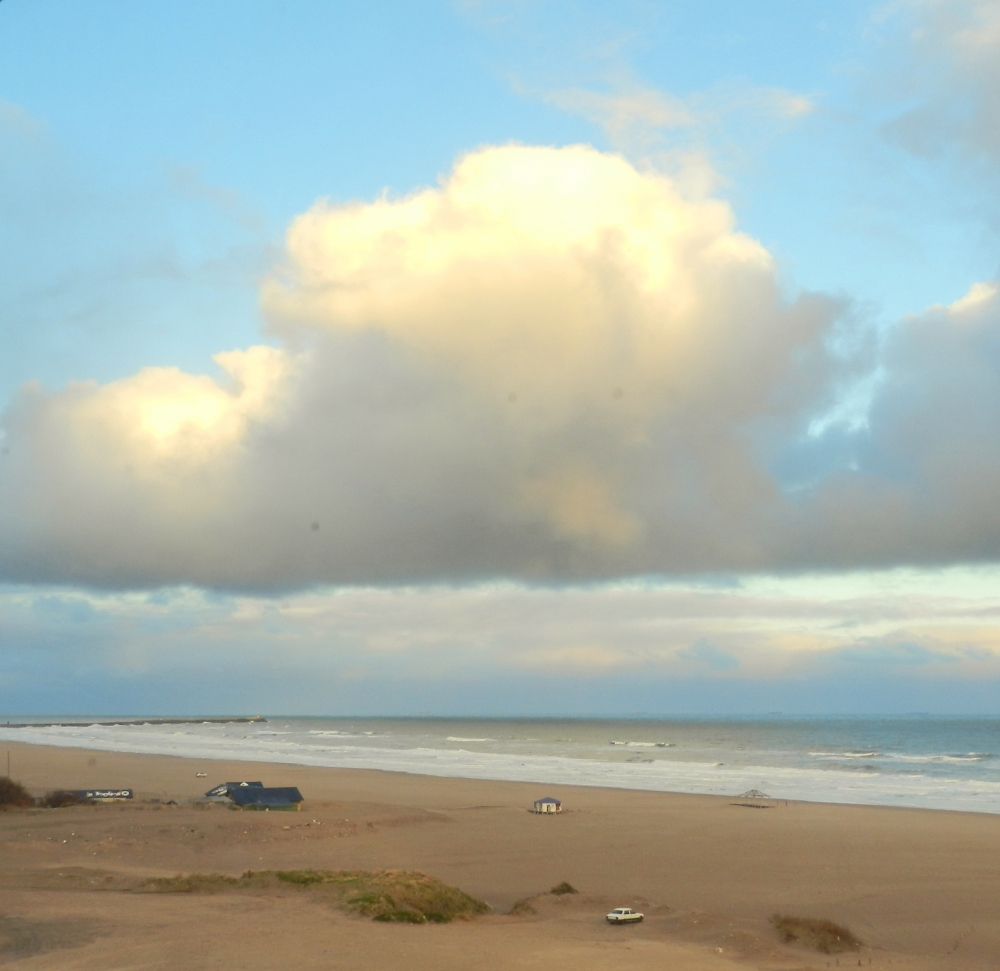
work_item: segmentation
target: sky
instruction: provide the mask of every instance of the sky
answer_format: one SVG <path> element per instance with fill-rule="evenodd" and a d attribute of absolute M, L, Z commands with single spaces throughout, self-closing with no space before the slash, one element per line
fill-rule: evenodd
<path fill-rule="evenodd" d="M 167 7 L 110 0 L 3 0 L 0 20 L 0 714 L 635 715 L 1000 714 L 1000 0 L 561 2 L 470 0 L 370 3 L 264 0 Z"/>

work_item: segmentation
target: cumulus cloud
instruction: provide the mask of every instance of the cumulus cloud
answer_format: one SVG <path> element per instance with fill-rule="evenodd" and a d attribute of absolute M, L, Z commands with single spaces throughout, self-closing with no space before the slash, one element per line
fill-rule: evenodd
<path fill-rule="evenodd" d="M 992 502 L 1000 481 L 1000 438 L 990 421 L 1000 403 L 1000 299 L 994 284 L 981 283 L 956 303 L 901 323 L 883 349 L 866 422 L 853 424 L 840 462 L 823 458 L 810 487 L 791 492 L 771 467 L 776 455 L 799 440 L 821 453 L 841 428 L 816 426 L 816 415 L 829 414 L 845 368 L 827 350 L 840 307 L 818 295 L 786 299 L 765 248 L 735 229 L 730 208 L 718 200 L 684 193 L 671 179 L 591 148 L 485 148 L 462 158 L 441 185 L 403 198 L 342 205 L 320 202 L 291 224 L 285 262 L 262 287 L 262 303 L 278 346 L 218 354 L 216 377 L 152 367 L 110 384 L 80 383 L 54 393 L 28 385 L 7 411 L 0 467 L 0 575 L 13 580 L 133 587 L 180 583 L 261 591 L 322 583 L 471 582 L 500 575 L 528 581 L 568 581 L 638 574 L 989 559 L 1000 549 L 1000 518 Z M 560 647 L 598 664 L 607 655 L 584 638 Z"/>
<path fill-rule="evenodd" d="M 8 454 L 0 466 L 2 561 L 7 576 L 115 584 L 194 583 L 247 586 L 424 578 L 466 579 L 499 574 L 544 578 L 760 563 L 765 525 L 758 515 L 776 490 L 756 461 L 751 426 L 801 408 L 823 366 L 813 350 L 831 315 L 831 305 L 815 298 L 788 303 L 777 290 L 771 258 L 758 243 L 735 230 L 730 209 L 721 201 L 683 196 L 668 178 L 588 148 L 547 149 L 510 146 L 468 154 L 441 185 L 406 198 L 340 206 L 321 203 L 297 219 L 288 232 L 288 263 L 263 288 L 262 303 L 283 349 L 261 347 L 219 356 L 222 379 L 152 368 L 110 385 L 78 384 L 54 394 L 27 387 L 6 416 Z"/>
<path fill-rule="evenodd" d="M 947 306 L 937 306 L 900 322 L 891 332 L 881 354 L 881 376 L 868 413 L 866 428 L 856 433 L 854 465 L 822 481 L 804 504 L 812 522 L 813 552 L 833 564 L 918 562 L 941 563 L 962 560 L 996 560 L 1000 552 L 1000 511 L 995 500 L 1000 491 L 1000 435 L 995 418 L 1000 412 L 1000 287 L 994 282 L 974 284 L 966 295 Z"/>

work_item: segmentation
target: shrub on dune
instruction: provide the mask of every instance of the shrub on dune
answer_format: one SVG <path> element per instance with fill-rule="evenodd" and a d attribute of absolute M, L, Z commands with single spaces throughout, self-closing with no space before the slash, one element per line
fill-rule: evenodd
<path fill-rule="evenodd" d="M 72 806 L 89 804 L 87 800 L 74 792 L 59 790 L 55 790 L 49 792 L 39 800 L 38 805 L 45 808 L 64 808 Z"/>
<path fill-rule="evenodd" d="M 564 881 L 550 889 L 550 893 L 554 895 L 577 894 L 579 891 L 566 881 Z"/>
<path fill-rule="evenodd" d="M 6 776 L 0 776 L 0 809 L 11 808 L 23 808 L 33 806 L 35 801 L 25 788 L 19 783 Z"/>
<path fill-rule="evenodd" d="M 776 914 L 770 920 L 785 943 L 799 943 L 824 953 L 829 954 L 860 950 L 861 942 L 846 928 L 828 920 L 792 917 L 787 915 Z"/>

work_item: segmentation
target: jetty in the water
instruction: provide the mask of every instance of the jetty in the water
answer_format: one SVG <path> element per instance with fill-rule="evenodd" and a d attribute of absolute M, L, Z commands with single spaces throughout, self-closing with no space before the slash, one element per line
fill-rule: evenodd
<path fill-rule="evenodd" d="M 84 728 L 96 726 L 112 727 L 134 725 L 169 725 L 202 724 L 257 723 L 266 723 L 267 719 L 259 715 L 246 717 L 156 718 L 121 719 L 102 721 L 48 722 L 13 723 L 8 721 L 2 726 L 12 728 L 51 727 L 75 727 Z"/>

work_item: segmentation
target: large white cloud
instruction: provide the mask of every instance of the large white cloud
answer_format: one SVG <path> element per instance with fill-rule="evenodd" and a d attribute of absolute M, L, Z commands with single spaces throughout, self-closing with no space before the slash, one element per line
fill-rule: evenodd
<path fill-rule="evenodd" d="M 732 214 L 722 201 L 684 195 L 669 178 L 586 147 L 482 149 L 463 158 L 441 185 L 402 199 L 344 205 L 318 204 L 290 227 L 286 262 L 263 287 L 263 306 L 281 345 L 220 354 L 216 379 L 158 367 L 106 385 L 79 384 L 55 393 L 28 386 L 8 410 L 0 473 L 0 575 L 13 580 L 136 586 L 177 583 L 264 590 L 320 583 L 466 581 L 499 576 L 546 581 L 650 573 L 991 559 L 1000 551 L 1000 517 L 992 506 L 1000 471 L 1000 440 L 991 419 L 1000 403 L 1000 297 L 985 283 L 956 304 L 901 323 L 883 350 L 880 381 L 866 428 L 853 433 L 840 463 L 823 454 L 836 430 L 810 445 L 824 474 L 791 494 L 767 464 L 801 437 L 819 410 L 831 408 L 837 376 L 828 345 L 838 305 L 821 297 L 784 298 L 767 251 L 734 228 Z"/>
<path fill-rule="evenodd" d="M 6 576 L 115 584 L 175 582 L 246 586 L 507 574 L 543 578 L 759 564 L 763 555 L 760 512 L 775 498 L 775 486 L 755 461 L 754 424 L 795 413 L 822 373 L 818 342 L 830 319 L 830 305 L 815 298 L 788 304 L 777 288 L 771 258 L 757 242 L 734 230 L 731 210 L 719 200 L 685 198 L 669 179 L 585 147 L 553 149 L 508 146 L 468 154 L 442 184 L 404 199 L 340 206 L 319 204 L 295 221 L 288 234 L 288 264 L 263 287 L 263 305 L 286 350 L 259 348 L 219 356 L 225 380 L 155 368 L 105 386 L 83 383 L 54 394 L 28 387 L 7 415 L 7 454 L 0 466 L 2 562 Z"/>

